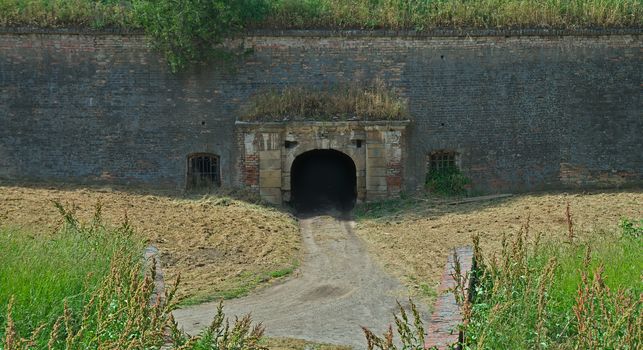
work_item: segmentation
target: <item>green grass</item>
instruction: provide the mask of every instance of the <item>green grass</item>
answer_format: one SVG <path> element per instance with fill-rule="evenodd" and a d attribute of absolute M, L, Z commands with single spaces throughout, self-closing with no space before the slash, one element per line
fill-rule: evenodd
<path fill-rule="evenodd" d="M 6 322 L 6 308 L 10 299 L 14 299 L 13 319 L 19 332 L 25 334 L 44 322 L 50 324 L 63 312 L 64 301 L 68 303 L 69 309 L 75 312 L 81 309 L 88 296 L 110 271 L 111 260 L 117 255 L 122 256 L 139 257 L 142 251 L 142 243 L 134 237 L 127 226 L 116 229 L 110 229 L 101 225 L 99 221 L 83 226 L 76 222 L 71 215 L 67 214 L 67 221 L 61 229 L 51 235 L 39 235 L 16 228 L 0 228 L 0 339 Z"/>
<path fill-rule="evenodd" d="M 180 331 L 170 312 L 178 306 L 174 300 L 179 282 L 165 290 L 164 299 L 155 295 L 154 264 L 148 270 L 141 258 L 143 242 L 135 236 L 127 223 L 119 228 L 107 228 L 101 224 L 99 205 L 93 222 L 85 225 L 78 222 L 71 213 L 57 205 L 64 218 L 64 227 L 50 235 L 35 235 L 20 229 L 0 228 L 0 350 L 20 350 L 43 349 L 61 350 L 80 349 L 181 349 L 190 350 L 213 349 L 236 349 L 259 350 L 263 331 L 261 325 L 253 326 L 249 315 L 227 322 L 220 304 L 211 324 L 199 334 L 192 337 Z"/>
<path fill-rule="evenodd" d="M 273 271 L 269 273 L 269 276 L 272 278 L 280 278 L 285 277 L 293 273 L 296 267 L 296 265 L 293 265 L 293 266 L 286 268 L 278 270 Z"/>
<path fill-rule="evenodd" d="M 426 31 L 435 28 L 604 28 L 643 28 L 643 6 L 640 0 L 344 0 L 101 0 L 0 0 L 0 27 L 62 27 L 102 29 L 107 28 L 143 30 L 151 40 L 153 47 L 164 56 L 172 72 L 176 72 L 194 63 L 212 61 L 229 62 L 249 52 L 243 49 L 222 46 L 226 38 L 250 28 L 271 29 L 382 29 Z M 289 91 L 264 94 L 246 118 L 253 120 L 298 118 L 320 118 L 319 111 L 326 117 L 334 118 L 398 119 L 404 116 L 405 104 L 387 94 L 354 93 L 350 90 L 343 94 L 318 92 L 306 93 L 306 89 L 296 88 Z"/>
<path fill-rule="evenodd" d="M 299 265 L 298 262 L 293 262 L 292 266 L 259 274 L 253 274 L 249 272 L 241 273 L 236 280 L 231 281 L 232 286 L 228 288 L 223 288 L 223 290 L 214 294 L 196 295 L 180 301 L 179 306 L 186 306 L 195 305 L 212 301 L 233 299 L 246 296 L 252 291 L 256 289 L 259 285 L 273 282 L 276 280 L 287 277 L 293 273 Z"/>
<path fill-rule="evenodd" d="M 279 0 L 273 1 L 259 0 L 254 2 L 246 1 L 250 6 L 268 8 L 267 14 L 263 12 L 245 25 L 262 28 L 380 28 L 424 30 L 437 27 L 475 27 L 479 28 L 516 27 L 546 27 L 565 28 L 588 27 L 641 27 L 643 19 L 643 6 L 640 0 L 480 0 L 473 1 L 463 0 Z M 84 27 L 97 28 L 110 27 L 141 28 L 141 20 L 133 11 L 133 5 L 147 0 L 128 0 L 124 1 L 110 0 L 97 1 L 89 0 L 0 0 L 0 26 L 28 25 L 50 27 Z"/>
<path fill-rule="evenodd" d="M 140 23 L 135 17 L 129 1 L 105 0 L 100 1 L 88 0 L 0 0 L 0 26 L 70 27 L 91 28 L 95 29 L 108 27 L 131 28 L 140 28 Z"/>
<path fill-rule="evenodd" d="M 639 0 L 478 0 L 472 1 L 460 0 L 283 0 L 278 2 L 273 12 L 260 26 L 268 25 L 280 28 L 308 28 L 312 27 L 335 28 L 379 28 L 424 30 L 437 27 L 468 27 L 485 28 L 508 27 L 550 27 L 563 28 L 586 27 L 617 27 L 640 26 L 643 19 L 643 6 Z"/>
<path fill-rule="evenodd" d="M 640 275 L 643 270 L 643 238 L 622 233 L 597 232 L 584 242 L 550 243 L 533 246 L 526 244 L 522 233 L 505 246 L 502 254 L 495 260 L 484 260 L 477 274 L 479 282 L 476 286 L 465 333 L 469 349 L 529 348 L 556 349 L 598 348 L 605 349 L 635 349 L 643 345 L 641 333 L 643 282 Z"/>

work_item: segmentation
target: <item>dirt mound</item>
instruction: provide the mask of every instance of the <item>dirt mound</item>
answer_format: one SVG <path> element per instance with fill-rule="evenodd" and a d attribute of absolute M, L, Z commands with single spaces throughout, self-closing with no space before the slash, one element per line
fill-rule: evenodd
<path fill-rule="evenodd" d="M 228 198 L 215 197 L 189 198 L 149 193 L 137 193 L 129 190 L 53 187 L 0 186 L 0 225 L 19 226 L 36 232 L 45 233 L 54 231 L 62 221 L 51 201 L 58 201 L 68 208 L 74 208 L 78 217 L 86 221 L 92 217 L 96 203 L 101 201 L 104 220 L 109 224 L 119 225 L 126 215 L 133 228 L 161 251 L 166 278 L 171 282 L 180 272 L 182 281 L 179 293 L 181 297 L 190 297 L 189 303 L 223 296 L 232 297 L 245 294 L 256 286 L 287 274 L 295 268 L 300 258 L 301 240 L 296 220 L 288 213 Z"/>

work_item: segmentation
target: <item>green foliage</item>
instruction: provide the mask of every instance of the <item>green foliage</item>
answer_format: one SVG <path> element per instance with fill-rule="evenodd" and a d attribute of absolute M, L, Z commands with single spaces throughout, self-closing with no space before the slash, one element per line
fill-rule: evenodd
<path fill-rule="evenodd" d="M 446 167 L 444 168 L 432 170 L 427 173 L 425 185 L 430 192 L 440 195 L 448 196 L 465 195 L 467 190 L 466 185 L 470 184 L 471 180 L 465 176 L 457 167 Z"/>
<path fill-rule="evenodd" d="M 53 323 L 63 310 L 62 300 L 66 300 L 69 311 L 76 312 L 81 309 L 87 294 L 92 292 L 110 271 L 110 266 L 115 256 L 128 257 L 133 260 L 137 259 L 142 249 L 142 241 L 135 236 L 127 224 L 117 228 L 107 228 L 101 223 L 99 203 L 94 218 L 90 223 L 79 223 L 70 211 L 55 203 L 61 214 L 64 223 L 60 229 L 49 235 L 37 235 L 17 229 L 0 228 L 0 327 L 5 323 L 5 308 L 12 297 L 14 301 L 14 316 L 16 329 L 23 334 L 26 330 L 34 329 L 43 322 Z M 0 336 L 4 329 L 0 328 Z"/>
<path fill-rule="evenodd" d="M 134 20 L 129 1 L 109 0 L 96 1 L 84 0 L 0 0 L 0 26 L 15 27 L 15 26 L 56 27 L 105 28 L 113 27 L 133 29 L 131 28 L 139 28 L 139 24 Z"/>
<path fill-rule="evenodd" d="M 312 28 L 407 29 L 424 30 L 434 28 L 506 28 L 527 27 L 544 28 L 611 27 L 641 27 L 643 20 L 643 6 L 640 0 L 560 0 L 538 1 L 505 0 L 313 0 L 281 0 L 262 25 L 281 28 Z"/>
<path fill-rule="evenodd" d="M 473 295 L 473 301 L 462 308 L 467 316 L 463 328 L 466 344 L 464 349 L 499 349 L 503 348 L 556 349 L 639 349 L 643 344 L 641 334 L 643 285 L 638 277 L 643 269 L 643 246 L 640 238 L 607 233 L 595 234 L 588 243 L 549 244 L 540 245 L 537 238 L 533 245 L 527 245 L 528 224 L 512 241 L 503 240 L 502 255 L 491 260 L 483 260 L 478 247 L 476 255 L 478 269 L 475 275 L 477 282 Z"/>
<path fill-rule="evenodd" d="M 269 9 L 267 0 L 134 0 L 133 7 L 136 19 L 140 22 L 146 33 L 152 37 L 155 47 L 164 54 L 174 72 L 191 63 L 230 54 L 219 46 L 223 41 L 227 37 L 243 28 L 248 21 L 261 19 Z"/>
<path fill-rule="evenodd" d="M 424 330 L 424 326 L 416 306 L 410 299 L 410 316 L 407 310 L 398 302 L 399 315 L 394 316 L 396 326 L 396 330 L 400 338 L 403 350 L 424 350 L 425 339 Z M 389 329 L 384 333 L 382 337 L 376 336 L 373 332 L 362 326 L 366 338 L 368 350 L 397 350 L 398 348 L 394 341 L 394 335 L 392 327 L 389 325 Z"/>
<path fill-rule="evenodd" d="M 249 315 L 230 323 L 226 320 L 220 303 L 214 322 L 199 335 L 191 337 L 179 330 L 171 312 L 176 308 L 175 295 L 179 281 L 162 295 L 157 295 L 155 288 L 156 264 L 143 262 L 141 258 L 142 246 L 134 237 L 127 222 L 118 229 L 106 229 L 100 222 L 100 209 L 91 224 L 80 224 L 70 212 L 57 204 L 63 217 L 65 227 L 51 238 L 31 236 L 16 231 L 2 230 L 0 237 L 0 286 L 0 302 L 0 350 L 48 349 L 55 350 L 95 349 L 118 350 L 125 349 L 242 350 L 255 350 L 264 349 L 258 344 L 264 331 L 261 325 L 253 327 Z"/>
<path fill-rule="evenodd" d="M 643 219 L 637 221 L 633 221 L 627 218 L 624 218 L 620 220 L 619 226 L 621 229 L 624 236 L 629 236 L 639 238 L 643 235 Z"/>
<path fill-rule="evenodd" d="M 331 29 L 400 29 L 425 30 L 433 28 L 519 28 L 638 27 L 643 27 L 643 5 L 640 0 L 561 0 L 539 1 L 507 0 L 243 0 L 0 0 L 0 26 L 64 27 L 142 29 L 152 37 L 154 46 L 165 55 L 174 72 L 191 63 L 219 57 L 230 57 L 231 51 L 220 48 L 223 40 L 245 28 L 308 29 L 326 28 Z"/>
<path fill-rule="evenodd" d="M 254 96 L 250 109 L 241 119 L 247 121 L 285 121 L 308 120 L 403 120 L 409 117 L 406 101 L 398 96 L 394 90 L 388 88 L 382 79 L 376 79 L 372 84 L 363 86 L 359 85 L 340 85 L 327 89 L 317 89 L 300 86 L 287 88 L 281 91 L 268 91 Z"/>
<path fill-rule="evenodd" d="M 350 28 L 372 29 L 377 28 L 422 30 L 443 27 L 504 28 L 527 27 L 562 28 L 593 27 L 641 27 L 643 23 L 643 6 L 640 0 L 560 0 L 538 1 L 508 0 L 275 0 L 188 0 L 182 1 L 160 0 L 0 0 L 0 26 L 28 25 L 50 27 L 77 26 L 100 28 L 106 27 L 137 28 L 141 25 L 134 17 L 132 9 L 141 6 L 153 8 L 145 9 L 144 20 L 161 21 L 162 32 L 170 33 L 174 36 L 177 31 L 207 38 L 205 31 L 214 29 L 224 34 L 241 26 L 249 26 L 263 28 L 329 28 L 333 29 Z M 168 19 L 150 17 L 155 15 L 169 16 Z M 185 24 L 181 18 L 185 13 Z M 209 23 L 217 19 L 220 23 Z"/>
<path fill-rule="evenodd" d="M 234 323 L 231 327 L 223 312 L 223 304 L 220 302 L 215 316 L 211 324 L 197 336 L 190 338 L 186 337 L 178 331 L 174 324 L 174 349 L 199 350 L 261 350 L 266 349 L 260 345 L 264 331 L 264 328 L 260 325 L 252 326 L 252 320 L 250 316 L 246 315 L 239 319 L 236 319 Z"/>

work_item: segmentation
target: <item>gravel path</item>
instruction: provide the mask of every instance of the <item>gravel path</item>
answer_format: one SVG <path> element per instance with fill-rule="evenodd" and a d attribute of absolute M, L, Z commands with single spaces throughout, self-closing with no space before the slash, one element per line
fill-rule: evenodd
<path fill-rule="evenodd" d="M 223 306 L 227 316 L 251 313 L 254 320 L 264 322 L 267 336 L 295 338 L 316 342 L 351 346 L 355 349 L 365 349 L 365 342 L 361 326 L 366 326 L 380 335 L 393 320 L 392 316 L 396 309 L 394 300 L 408 300 L 406 288 L 382 271 L 370 258 L 363 243 L 353 232 L 354 221 L 323 215 L 300 219 L 300 223 L 306 256 L 298 273 L 291 279 L 243 298 L 226 301 Z M 213 302 L 189 307 L 175 311 L 175 317 L 187 333 L 194 334 L 209 324 L 219 303 Z"/>

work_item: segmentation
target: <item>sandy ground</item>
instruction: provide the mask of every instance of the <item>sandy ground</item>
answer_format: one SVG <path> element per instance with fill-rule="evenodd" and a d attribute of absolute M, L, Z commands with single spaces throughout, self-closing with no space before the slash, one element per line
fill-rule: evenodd
<path fill-rule="evenodd" d="M 369 250 L 385 270 L 397 276 L 418 295 L 430 294 L 438 284 L 448 255 L 453 247 L 471 244 L 472 235 L 479 235 L 484 252 L 489 256 L 498 251 L 503 234 L 516 234 L 529 216 L 530 234 L 532 239 L 538 234 L 542 234 L 542 240 L 561 240 L 567 237 L 566 204 L 570 204 L 575 234 L 582 239 L 591 232 L 616 229 L 621 217 L 643 219 L 643 191 L 627 191 L 595 193 L 563 193 L 525 194 L 497 200 L 455 205 L 445 204 L 454 200 L 411 199 L 361 207 L 357 209 L 358 222 L 356 233 L 368 243 Z"/>
<path fill-rule="evenodd" d="M 189 198 L 127 190 L 63 187 L 19 187 L 0 184 L 0 225 L 23 227 L 28 230 L 44 233 L 53 232 L 62 221 L 51 201 L 58 201 L 68 208 L 76 208 L 76 215 L 82 220 L 89 220 L 93 214 L 95 205 L 100 200 L 104 219 L 109 224 L 121 224 L 126 213 L 134 230 L 160 249 L 164 272 L 170 284 L 180 272 L 182 280 L 179 295 L 183 297 L 191 297 L 193 301 L 211 299 L 216 296 L 243 294 L 257 285 L 271 280 L 271 275 L 278 276 L 293 269 L 300 259 L 301 240 L 296 220 L 287 213 L 227 198 Z"/>
<path fill-rule="evenodd" d="M 366 342 L 360 326 L 365 326 L 379 334 L 383 333 L 392 321 L 396 306 L 395 300 L 408 300 L 407 288 L 383 272 L 378 265 L 372 261 L 362 241 L 353 232 L 354 221 L 328 216 L 315 216 L 299 220 L 306 254 L 298 275 L 284 283 L 268 288 L 248 297 L 224 301 L 224 311 L 229 316 L 251 313 L 254 319 L 262 321 L 266 327 L 266 336 L 293 338 L 317 342 L 350 346 L 354 349 L 366 349 Z M 215 302 L 184 308 L 174 312 L 176 319 L 186 332 L 194 335 L 210 323 L 219 303 Z M 425 319 L 429 316 L 424 309 Z"/>

